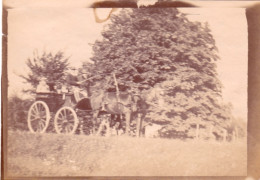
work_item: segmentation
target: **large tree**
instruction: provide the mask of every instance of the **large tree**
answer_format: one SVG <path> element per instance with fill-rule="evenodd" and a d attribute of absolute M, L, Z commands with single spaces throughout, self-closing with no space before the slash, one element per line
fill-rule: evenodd
<path fill-rule="evenodd" d="M 93 71 L 96 77 L 95 81 L 102 81 L 102 85 L 108 89 L 114 87 L 113 81 L 111 73 L 115 73 L 120 87 L 124 89 L 130 88 L 136 91 L 142 91 L 150 89 L 159 84 L 164 92 L 160 98 L 164 100 L 163 105 L 151 106 L 151 111 L 150 116 L 153 120 L 160 121 L 166 121 L 170 123 L 168 127 L 186 134 L 194 124 L 199 122 L 204 128 L 209 124 L 217 125 L 224 128 L 227 122 L 230 118 L 230 114 L 225 112 L 225 107 L 221 105 L 220 101 L 221 97 L 221 84 L 217 77 L 216 62 L 219 58 L 217 54 L 217 48 L 213 37 L 207 23 L 193 22 L 189 21 L 185 15 L 175 8 L 140 8 L 136 9 L 122 9 L 119 14 L 111 16 L 111 21 L 102 33 L 103 39 L 95 42 L 93 46 L 94 54 L 92 58 L 94 65 Z M 154 98 L 151 103 L 157 104 Z"/>

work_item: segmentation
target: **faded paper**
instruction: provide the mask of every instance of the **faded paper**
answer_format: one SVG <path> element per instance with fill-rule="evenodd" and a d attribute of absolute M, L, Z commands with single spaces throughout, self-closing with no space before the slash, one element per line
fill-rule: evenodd
<path fill-rule="evenodd" d="M 8 138 L 7 154 L 8 159 L 6 167 L 8 176 L 91 176 L 212 176 L 247 176 L 247 141 L 233 143 L 219 142 L 214 143 L 190 141 L 186 142 L 158 138 L 152 139 L 110 138 L 92 139 L 88 136 L 81 136 L 75 135 L 71 137 L 57 135 L 52 133 L 40 134 L 31 134 L 26 131 L 9 131 Z M 92 50 L 89 44 L 93 44 L 98 39 L 102 39 L 101 33 L 104 29 L 105 24 L 110 24 L 109 20 L 102 23 L 97 23 L 92 9 L 79 7 L 71 8 L 64 8 L 38 7 L 27 7 L 8 9 L 8 59 L 8 98 L 17 95 L 23 98 L 28 98 L 27 94 L 22 92 L 27 86 L 19 76 L 28 72 L 25 62 L 35 51 L 53 51 L 64 50 L 70 57 L 69 62 L 78 69 L 83 61 L 89 61 L 92 55 Z M 244 8 L 179 8 L 181 12 L 186 14 L 190 21 L 208 22 L 219 51 L 220 60 L 217 64 L 218 77 L 223 85 L 222 97 L 225 102 L 230 102 L 233 106 L 233 113 L 247 124 L 247 59 L 248 55 L 246 11 Z M 96 13 L 100 19 L 106 20 L 111 9 L 99 9 Z M 26 146 L 27 150 L 20 150 L 22 140 L 28 139 L 32 147 Z M 33 152 L 34 146 L 38 138 L 43 146 L 37 147 L 39 151 Z M 188 145 L 195 150 L 185 152 Z M 53 144 L 53 138 L 57 138 L 57 143 Z M 122 9 L 118 9 L 112 13 L 116 14 Z M 105 148 L 107 143 L 112 145 Z M 77 143 L 73 148 L 73 142 Z"/>

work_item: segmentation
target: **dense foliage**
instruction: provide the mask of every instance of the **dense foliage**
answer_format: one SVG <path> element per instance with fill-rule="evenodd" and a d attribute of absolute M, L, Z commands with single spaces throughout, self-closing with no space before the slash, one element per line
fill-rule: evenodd
<path fill-rule="evenodd" d="M 9 129 L 18 130 L 28 130 L 27 121 L 27 113 L 30 106 L 33 102 L 30 100 L 25 100 L 18 97 L 18 96 L 15 95 L 9 98 L 8 99 L 8 110 L 7 108 L 8 116 L 8 127 Z"/>
<path fill-rule="evenodd" d="M 210 31 L 208 24 L 203 24 L 199 22 L 190 22 L 187 17 L 174 8 L 139 8 L 137 9 L 123 9 L 119 14 L 111 16 L 111 23 L 107 25 L 102 33 L 103 39 L 94 43 L 93 48 L 94 53 L 92 59 L 94 63 L 92 70 L 95 82 L 101 82 L 104 89 L 115 88 L 111 74 L 115 73 L 121 90 L 131 89 L 133 91 L 143 94 L 159 85 L 163 93 L 156 98 L 150 99 L 150 112 L 147 116 L 151 121 L 168 122 L 167 128 L 188 136 L 195 124 L 199 123 L 201 127 L 206 129 L 211 125 L 216 126 L 215 131 L 221 135 L 222 128 L 226 128 L 230 122 L 231 118 L 231 114 L 230 107 L 221 103 L 221 82 L 217 79 L 216 62 L 219 58 L 217 54 L 217 48 L 215 45 L 215 41 Z"/>
<path fill-rule="evenodd" d="M 65 57 L 64 53 L 61 51 L 56 52 L 58 53 L 53 53 L 49 52 L 49 53 L 45 52 L 40 55 L 36 54 L 34 54 L 33 58 L 28 58 L 26 62 L 27 67 L 29 68 L 29 72 L 27 76 L 21 76 L 22 78 L 26 80 L 27 83 L 31 84 L 34 89 L 38 84 L 41 77 L 47 78 L 47 82 L 51 83 L 52 82 L 58 82 L 63 80 L 65 75 L 65 73 L 68 68 L 68 59 L 70 58 Z"/>

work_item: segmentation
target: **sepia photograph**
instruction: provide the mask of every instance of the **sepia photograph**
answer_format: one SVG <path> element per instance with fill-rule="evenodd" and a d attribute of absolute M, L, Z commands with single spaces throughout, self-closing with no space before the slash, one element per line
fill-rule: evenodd
<path fill-rule="evenodd" d="M 127 176 L 247 176 L 247 144 L 248 100 L 247 96 L 248 82 L 248 28 L 245 8 L 162 8 L 146 7 L 142 6 L 138 8 L 101 8 L 30 6 L 7 9 L 8 38 L 7 49 L 7 124 L 6 177 L 52 177 Z"/>

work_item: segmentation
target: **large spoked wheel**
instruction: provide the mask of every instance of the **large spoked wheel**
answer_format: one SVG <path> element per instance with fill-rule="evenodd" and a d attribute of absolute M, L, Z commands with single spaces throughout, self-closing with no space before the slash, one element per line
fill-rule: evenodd
<path fill-rule="evenodd" d="M 32 104 L 29 110 L 28 115 L 27 121 L 28 123 L 28 127 L 30 131 L 31 132 L 36 133 L 34 132 L 44 133 L 46 130 L 49 124 L 50 118 L 50 112 L 48 107 L 46 103 L 42 101 L 36 101 L 36 102 Z"/>
<path fill-rule="evenodd" d="M 63 108 L 59 109 L 55 115 L 54 121 L 54 125 L 55 129 L 58 134 L 71 134 L 75 133 L 76 130 L 78 126 L 79 122 L 76 112 L 70 107 L 61 107 Z"/>

